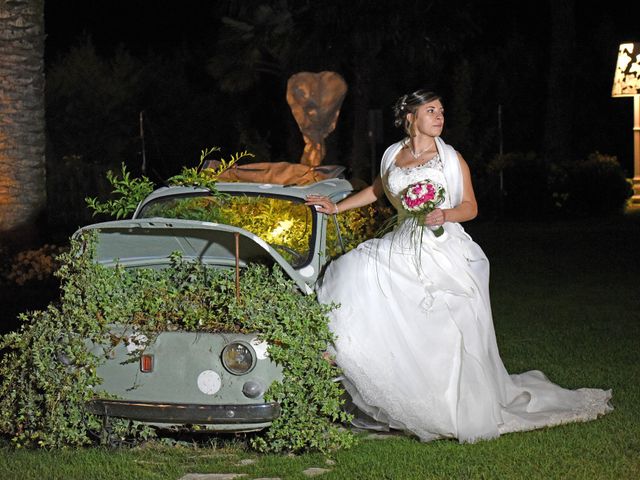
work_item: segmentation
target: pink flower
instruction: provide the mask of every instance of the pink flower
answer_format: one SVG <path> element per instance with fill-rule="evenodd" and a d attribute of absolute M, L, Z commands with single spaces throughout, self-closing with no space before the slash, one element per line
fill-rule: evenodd
<path fill-rule="evenodd" d="M 401 202 L 403 206 L 412 216 L 416 218 L 417 224 L 424 227 L 425 215 L 432 211 L 445 201 L 445 191 L 442 186 L 429 180 L 426 180 L 409 186 L 401 198 Z M 432 230 L 434 235 L 438 237 L 444 233 L 444 228 L 440 226 Z"/>
<path fill-rule="evenodd" d="M 419 182 L 408 187 L 402 198 L 402 205 L 408 210 L 414 212 L 423 212 L 427 213 L 432 210 L 444 200 L 444 188 L 430 181 L 425 181 L 423 182 Z"/>

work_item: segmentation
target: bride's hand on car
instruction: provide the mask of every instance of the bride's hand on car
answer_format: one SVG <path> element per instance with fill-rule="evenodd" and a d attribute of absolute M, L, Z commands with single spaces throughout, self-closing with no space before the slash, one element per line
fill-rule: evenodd
<path fill-rule="evenodd" d="M 338 209 L 337 204 L 333 202 L 327 196 L 311 194 L 307 195 L 305 203 L 307 205 L 312 205 L 318 212 L 326 214 L 338 214 Z"/>

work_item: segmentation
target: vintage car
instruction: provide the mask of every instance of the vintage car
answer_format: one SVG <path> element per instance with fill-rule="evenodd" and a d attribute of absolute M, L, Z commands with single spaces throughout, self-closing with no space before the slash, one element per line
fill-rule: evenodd
<path fill-rule="evenodd" d="M 96 261 L 105 266 L 121 265 L 127 268 L 163 268 L 169 265 L 171 255 L 177 251 L 186 259 L 193 259 L 215 268 L 241 269 L 250 263 L 277 264 L 295 283 L 302 294 L 310 294 L 330 255 L 327 251 L 336 251 L 336 246 L 327 247 L 327 237 L 340 240 L 337 218 L 318 213 L 313 207 L 305 205 L 305 197 L 311 193 L 327 195 L 337 202 L 352 191 L 351 183 L 336 177 L 301 186 L 230 182 L 217 184 L 219 195 L 200 188 L 176 186 L 159 188 L 141 202 L 131 219 L 92 224 L 77 231 L 97 231 Z M 272 382 L 282 378 L 282 368 L 269 359 L 266 344 L 255 334 L 170 331 L 160 333 L 152 341 L 122 325 L 113 325 L 114 333 L 126 339 L 109 349 L 107 358 L 97 371 L 103 381 L 96 392 L 106 392 L 89 403 L 90 411 L 103 416 L 130 419 L 161 427 L 188 425 L 198 425 L 213 431 L 252 431 L 267 427 L 281 413 L 279 404 L 265 402 L 263 395 Z M 104 345 L 91 344 L 96 354 L 105 354 Z"/>

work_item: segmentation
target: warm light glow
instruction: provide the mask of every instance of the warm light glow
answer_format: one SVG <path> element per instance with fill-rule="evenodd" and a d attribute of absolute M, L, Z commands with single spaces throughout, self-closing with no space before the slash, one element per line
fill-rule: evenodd
<path fill-rule="evenodd" d="M 11 143 L 7 134 L 1 130 L 0 135 L 0 224 L 5 225 L 13 222 L 11 211 L 16 201 L 16 196 L 19 192 L 18 183 L 16 179 L 16 173 L 12 157 L 7 152 L 15 151 L 15 146 Z M 4 97 L 0 101 L 5 102 Z"/>
<path fill-rule="evenodd" d="M 617 63 L 614 78 L 612 93 L 612 97 L 623 96 L 627 96 L 640 95 L 640 41 L 633 43 L 624 43 L 620 45 Z"/>
<path fill-rule="evenodd" d="M 270 242 L 281 241 L 281 237 L 282 237 L 289 233 L 290 229 L 294 226 L 294 222 L 290 220 L 284 220 L 279 222 L 276 228 L 269 232 L 266 239 Z"/>

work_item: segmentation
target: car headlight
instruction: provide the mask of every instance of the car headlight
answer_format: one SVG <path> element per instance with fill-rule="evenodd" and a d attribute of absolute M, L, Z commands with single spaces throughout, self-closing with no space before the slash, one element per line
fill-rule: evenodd
<path fill-rule="evenodd" d="M 249 345 L 242 342 L 233 342 L 225 346 L 222 351 L 221 358 L 224 367 L 231 373 L 237 375 L 242 375 L 251 371 L 255 365 L 255 356 L 252 349 Z"/>

